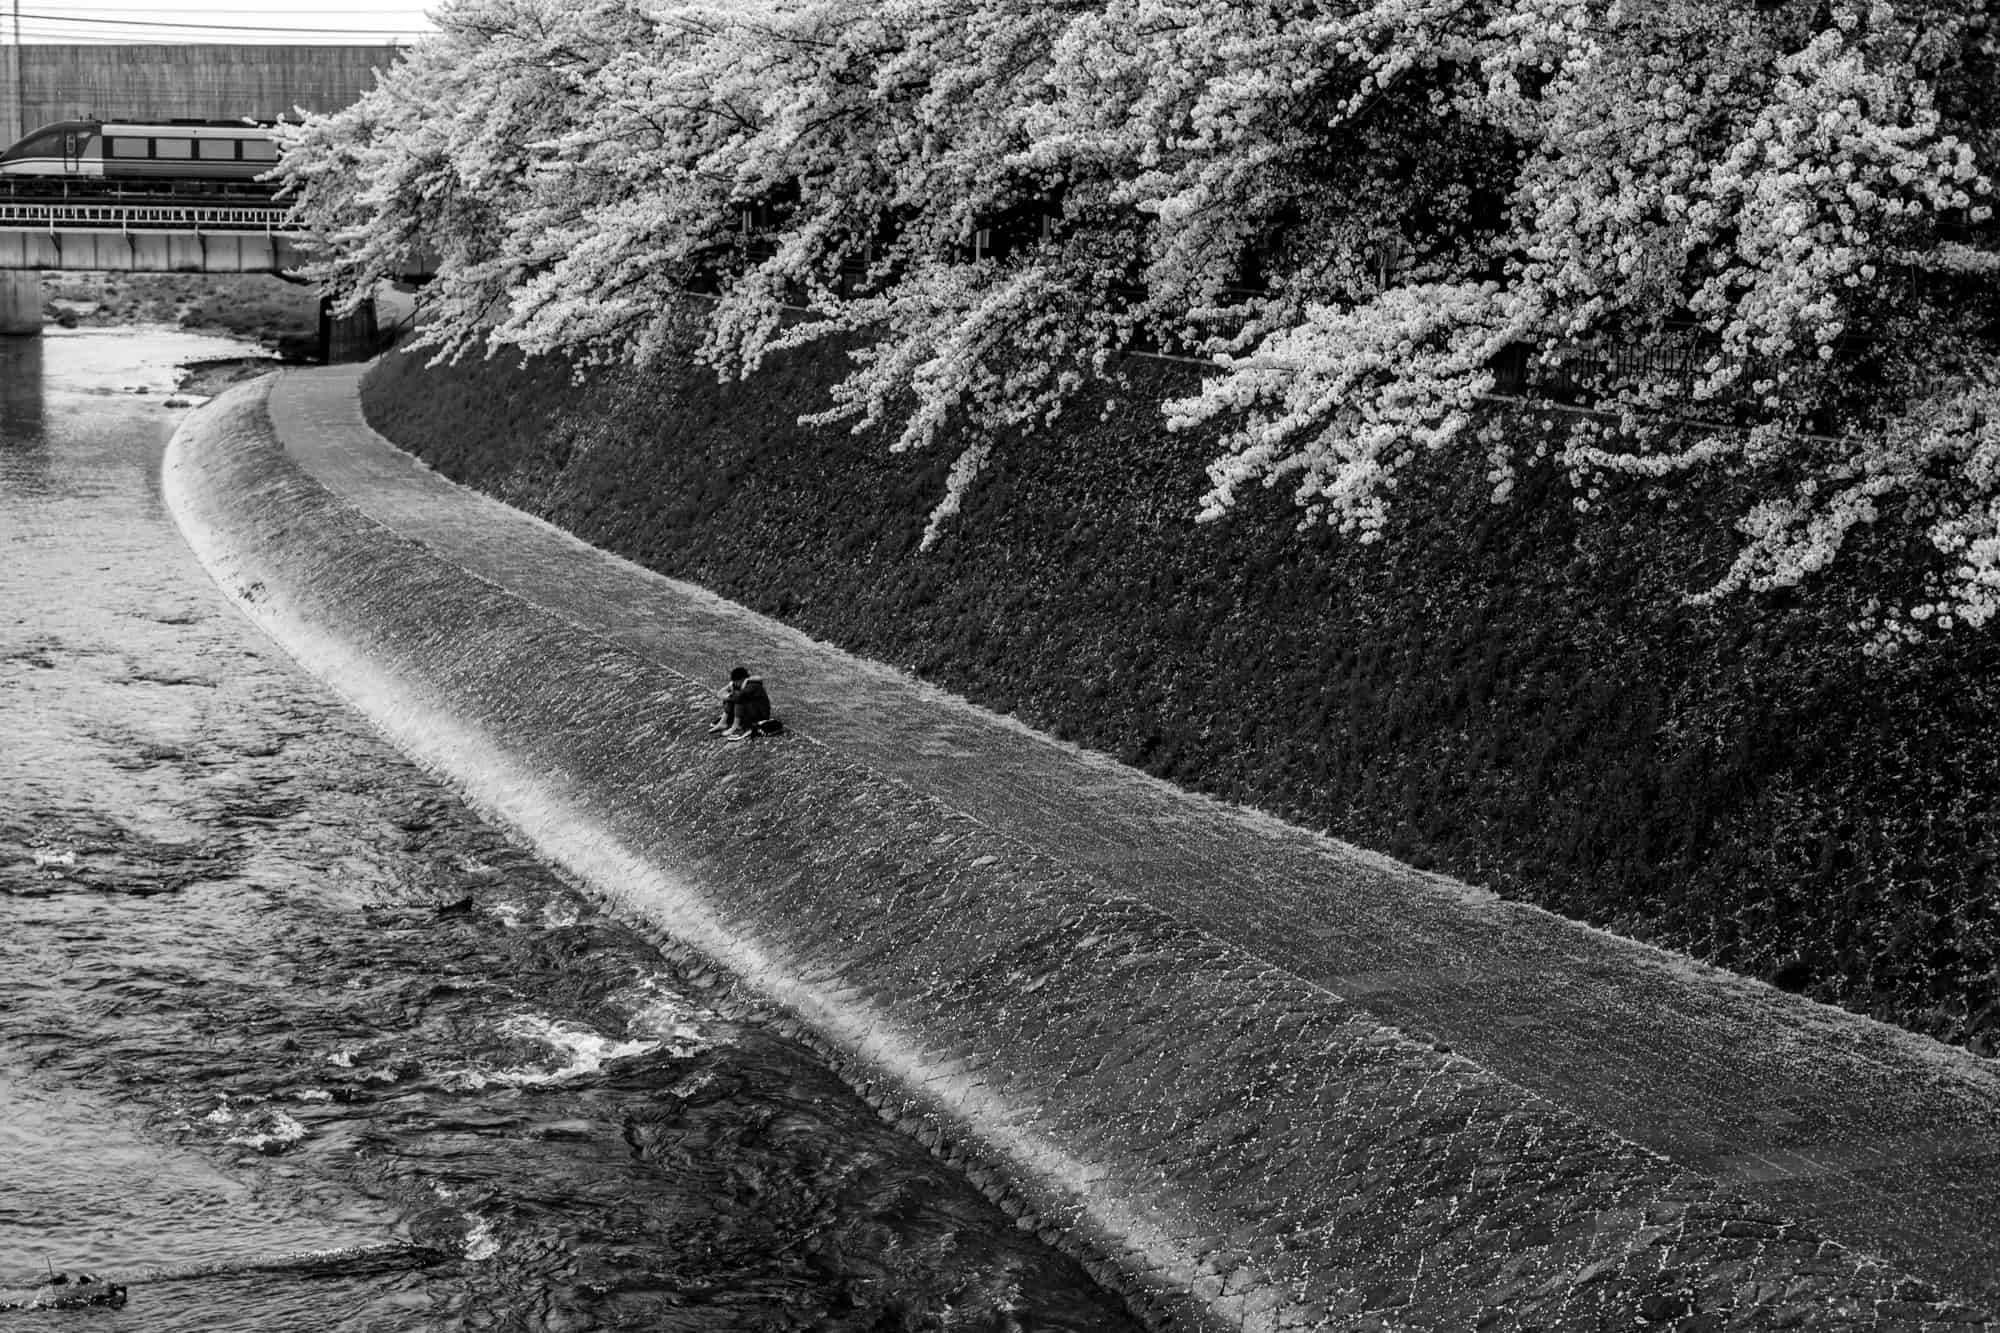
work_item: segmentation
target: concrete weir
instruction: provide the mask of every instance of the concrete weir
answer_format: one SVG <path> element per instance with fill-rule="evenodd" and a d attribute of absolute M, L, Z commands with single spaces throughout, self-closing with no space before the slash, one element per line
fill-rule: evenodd
<path fill-rule="evenodd" d="M 957 1164 L 1029 1226 L 1082 1259 L 1155 1327 L 1183 1329 L 1539 1329 L 1991 1326 L 1991 1315 L 1610 1133 L 1450 1052 L 1402 1035 L 1343 998 L 1131 899 L 810 738 L 722 747 L 688 722 L 713 707 L 710 689 L 510 594 L 372 521 L 295 467 L 273 439 L 263 384 L 236 389 L 190 417 L 171 444 L 163 480 L 170 506 L 208 569 L 251 617 L 413 753 L 595 890 L 709 962 L 729 988 L 820 1047 L 883 1114 Z"/>

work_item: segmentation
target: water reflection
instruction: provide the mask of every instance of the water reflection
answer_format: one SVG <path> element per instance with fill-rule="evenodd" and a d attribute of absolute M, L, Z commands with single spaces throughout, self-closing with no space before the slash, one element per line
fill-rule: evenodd
<path fill-rule="evenodd" d="M 44 422 L 43 369 L 45 347 L 41 337 L 0 337 L 0 487 L 41 494 L 48 486 L 48 461 Z"/>

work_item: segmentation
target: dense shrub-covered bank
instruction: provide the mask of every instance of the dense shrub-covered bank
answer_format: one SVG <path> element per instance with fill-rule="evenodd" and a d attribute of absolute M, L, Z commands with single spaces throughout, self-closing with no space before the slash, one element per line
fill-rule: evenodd
<path fill-rule="evenodd" d="M 1261 494 L 1221 525 L 1190 522 L 1212 441 L 1164 434 L 1152 403 L 1191 384 L 1188 367 L 1138 363 L 1133 401 L 1101 418 L 1093 401 L 1040 449 L 1002 451 L 944 540 L 928 553 L 915 549 L 947 458 L 887 455 L 880 439 L 798 428 L 843 364 L 834 349 L 787 356 L 747 383 L 719 385 L 703 370 L 605 375 L 579 386 L 563 364 L 493 362 L 426 371 L 421 357 L 392 357 L 369 377 L 369 419 L 445 471 L 618 552 L 1177 781 L 1824 998 L 1993 1053 L 2000 1043 L 2000 830 L 1994 828 L 2000 700 L 1993 635 L 1965 633 L 1882 660 L 1860 655 L 1843 596 L 1746 602 L 1695 612 L 1678 595 L 1727 553 L 1727 534 L 1635 495 L 1583 520 L 1556 479 L 1531 474 L 1506 509 L 1489 505 L 1475 466 L 1430 467 L 1400 488 L 1393 540 L 1375 548 L 1301 531 L 1283 495 Z"/>

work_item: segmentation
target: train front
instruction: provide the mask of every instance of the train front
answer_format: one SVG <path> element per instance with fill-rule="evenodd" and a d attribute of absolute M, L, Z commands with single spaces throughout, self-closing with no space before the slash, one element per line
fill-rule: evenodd
<path fill-rule="evenodd" d="M 68 179 L 104 177 L 100 127 L 97 122 L 65 121 L 43 126 L 0 153 L 0 175 L 11 177 Z"/>

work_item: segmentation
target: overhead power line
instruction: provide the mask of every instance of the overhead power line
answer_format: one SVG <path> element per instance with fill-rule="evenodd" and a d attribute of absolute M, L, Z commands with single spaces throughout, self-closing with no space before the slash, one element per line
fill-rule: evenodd
<path fill-rule="evenodd" d="M 181 7 L 173 11 L 195 21 L 218 15 L 247 14 L 268 17 L 271 13 L 271 5 L 202 5 Z M 126 0 L 108 0 L 102 4 L 69 4 L 65 6 L 66 13 L 76 15 L 107 14 L 131 17 L 135 7 Z M 341 15 L 384 14 L 407 20 L 414 17 L 415 11 L 412 5 L 392 5 L 376 8 L 359 8 L 343 5 L 338 7 Z M 181 20 L 170 19 L 161 21 L 176 22 Z"/>
<path fill-rule="evenodd" d="M 339 27 L 294 27 L 265 24 L 229 24 L 195 23 L 167 18 L 157 20 L 135 19 L 89 18 L 25 11 L 20 11 L 19 19 L 66 27 L 71 25 L 126 30 L 138 28 L 187 31 L 249 33 L 281 36 L 286 35 L 351 36 L 367 35 L 424 36 L 436 31 L 429 28 L 412 28 L 391 25 Z"/>

